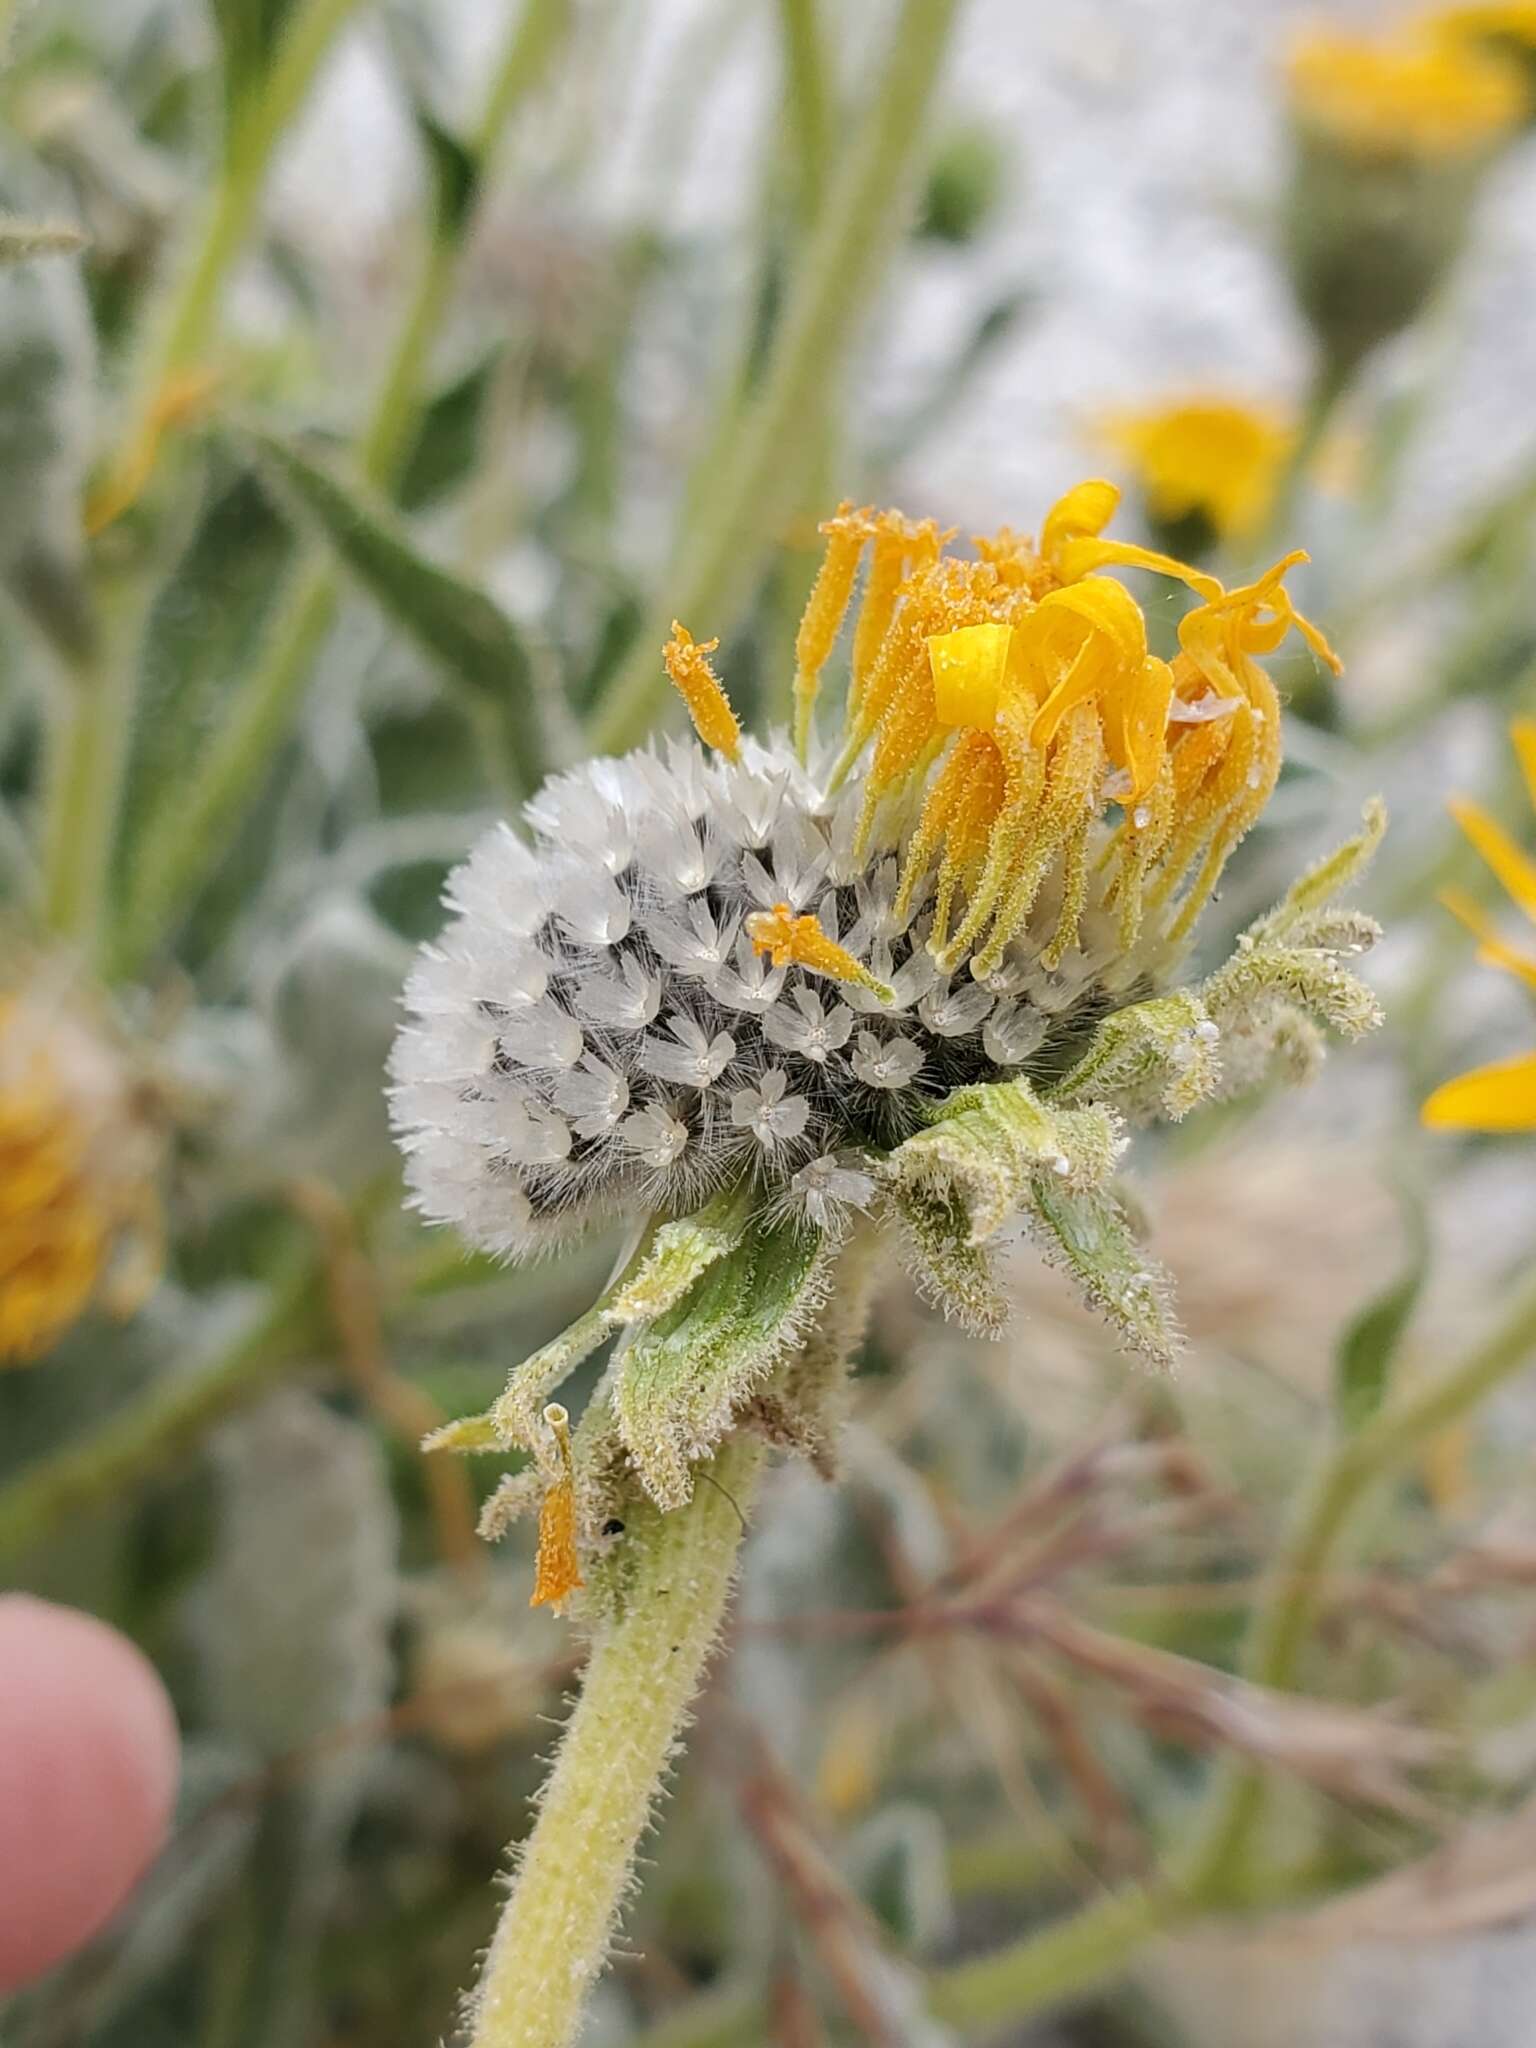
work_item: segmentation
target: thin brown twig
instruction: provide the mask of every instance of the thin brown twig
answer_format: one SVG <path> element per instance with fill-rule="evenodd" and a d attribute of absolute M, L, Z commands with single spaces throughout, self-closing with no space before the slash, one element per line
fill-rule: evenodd
<path fill-rule="evenodd" d="M 291 1186 L 290 1201 L 316 1232 L 324 1248 L 326 1295 L 343 1366 L 363 1401 L 387 1429 L 419 1457 L 439 1559 L 467 1578 L 479 1578 L 486 1569 L 486 1553 L 477 1533 L 478 1514 L 472 1481 L 463 1460 L 421 1454 L 422 1440 L 449 1419 L 421 1388 L 392 1368 L 385 1346 L 375 1270 L 360 1242 L 351 1215 L 336 1190 L 320 1180 L 306 1179 Z"/>
<path fill-rule="evenodd" d="M 875 2048 L 902 2048 L 883 1999 L 869 1981 L 869 1957 L 882 1945 L 879 1930 L 861 1901 L 851 1893 L 820 1844 L 797 1789 L 757 1728 L 745 1725 L 742 1733 L 751 1755 L 750 1768 L 738 1783 L 737 1798 L 745 1823 L 782 1888 L 784 1897 L 820 1962 L 859 2038 Z"/>

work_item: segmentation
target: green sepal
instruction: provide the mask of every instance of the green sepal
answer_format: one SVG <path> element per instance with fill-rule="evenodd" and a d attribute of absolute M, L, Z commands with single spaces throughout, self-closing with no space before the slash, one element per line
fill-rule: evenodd
<path fill-rule="evenodd" d="M 486 1412 L 444 1425 L 425 1440 L 423 1449 L 463 1452 L 503 1452 L 520 1447 L 538 1454 L 546 1440 L 540 1416 L 545 1403 L 562 1382 L 606 1341 L 614 1329 L 662 1316 L 682 1300 L 706 1269 L 740 1243 L 751 1213 L 751 1192 L 741 1187 L 720 1195 L 695 1215 L 650 1227 L 611 1285 L 588 1310 L 512 1370 L 502 1393 Z"/>
<path fill-rule="evenodd" d="M 1371 797 L 1362 808 L 1362 831 L 1303 873 L 1277 905 L 1248 929 L 1254 940 L 1290 937 L 1298 923 L 1332 904 L 1341 892 L 1359 881 L 1382 842 L 1387 826 L 1387 810 L 1381 797 Z"/>
<path fill-rule="evenodd" d="M 1127 1348 L 1158 1369 L 1170 1369 L 1177 1356 L 1180 1342 L 1173 1313 L 1171 1285 L 1164 1270 L 1146 1257 L 1115 1197 L 1106 1189 L 1077 1191 L 1062 1183 L 1036 1185 L 1028 1204 L 1029 1229 L 1049 1261 L 1066 1268 L 1086 1301 L 1108 1321 Z"/>
<path fill-rule="evenodd" d="M 692 1464 L 710 1455 L 724 1437 L 734 1416 L 781 1357 L 807 1332 L 811 1317 L 824 1301 L 830 1252 L 823 1234 L 795 1220 L 777 1221 L 759 1214 L 734 1250 L 711 1265 L 672 1308 L 640 1329 L 615 1363 L 613 1405 L 623 1443 L 648 1494 L 665 1511 L 685 1504 L 692 1494 Z"/>
<path fill-rule="evenodd" d="M 990 1239 L 1021 1211 L 1031 1185 L 1047 1174 L 1084 1188 L 1101 1185 L 1113 1168 L 1119 1137 L 1119 1119 L 1102 1103 L 1060 1108 L 1042 1100 L 1028 1080 L 1019 1079 L 958 1090 L 946 1098 L 927 1128 L 897 1148 L 887 1163 L 887 1176 L 899 1186 L 952 1189 L 962 1201 L 968 1242 L 978 1244 Z"/>
<path fill-rule="evenodd" d="M 994 1334 L 1006 1320 L 1007 1304 L 992 1271 L 992 1262 L 985 1247 L 972 1241 L 969 1216 L 962 1196 L 953 1186 L 896 1181 L 888 1195 L 901 1223 L 914 1278 L 921 1293 L 966 1329 L 979 1334 Z"/>
<path fill-rule="evenodd" d="M 1219 1035 L 1197 993 L 1182 990 L 1118 1010 L 1097 1027 L 1082 1057 L 1051 1092 L 1051 1103 L 1069 1106 L 1089 1101 L 1109 1102 L 1140 1122 L 1160 1114 L 1178 1120 L 1215 1092 L 1219 1077 Z"/>

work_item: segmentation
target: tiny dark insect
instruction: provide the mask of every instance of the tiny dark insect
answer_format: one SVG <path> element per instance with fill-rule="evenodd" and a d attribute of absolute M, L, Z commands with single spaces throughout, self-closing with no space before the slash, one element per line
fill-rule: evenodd
<path fill-rule="evenodd" d="M 616 1518 L 611 1518 L 603 1524 L 601 1532 L 603 1536 L 616 1536 L 624 1533 L 626 1525 L 623 1520 Z"/>

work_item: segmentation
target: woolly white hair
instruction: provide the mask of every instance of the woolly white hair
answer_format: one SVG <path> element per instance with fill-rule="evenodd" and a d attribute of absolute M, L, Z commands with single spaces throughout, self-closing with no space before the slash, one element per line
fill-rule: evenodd
<path fill-rule="evenodd" d="M 898 855 L 917 821 L 914 801 L 886 803 L 866 851 L 853 851 L 865 788 L 857 775 L 832 795 L 778 734 L 765 744 L 747 738 L 734 764 L 687 741 L 590 763 L 551 779 L 525 809 L 528 844 L 504 824 L 487 833 L 447 882 L 448 926 L 420 955 L 404 991 L 409 1016 L 392 1055 L 392 1111 L 416 1208 L 491 1252 L 524 1256 L 585 1225 L 624 1211 L 683 1211 L 746 1174 L 780 1207 L 824 1228 L 874 1193 L 868 1160 L 921 1127 L 927 1106 L 956 1086 L 1054 1069 L 1104 1012 L 1130 999 L 1146 948 L 1123 957 L 1115 915 L 1092 890 L 1076 947 L 1051 971 L 1026 931 L 985 982 L 941 971 L 927 950 L 926 891 L 897 913 Z M 784 903 L 805 913 L 892 991 L 891 998 L 764 957 L 745 929 L 750 913 Z M 1049 936 L 1060 887 L 1043 888 L 1031 926 Z"/>

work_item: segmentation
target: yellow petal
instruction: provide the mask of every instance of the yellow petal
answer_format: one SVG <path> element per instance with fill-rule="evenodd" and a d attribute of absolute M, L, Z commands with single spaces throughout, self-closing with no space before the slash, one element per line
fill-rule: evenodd
<path fill-rule="evenodd" d="M 934 683 L 935 715 L 941 724 L 989 730 L 993 724 L 1013 630 L 1009 624 L 979 623 L 928 637 L 926 644 Z"/>
<path fill-rule="evenodd" d="M 1445 1083 L 1428 1098 L 1421 1110 L 1422 1121 L 1431 1128 L 1466 1129 L 1495 1133 L 1536 1131 L 1536 1052 L 1481 1067 Z"/>
<path fill-rule="evenodd" d="M 1452 799 L 1449 807 L 1458 824 L 1518 906 L 1530 916 L 1536 919 L 1536 865 L 1481 806 L 1464 799 Z"/>
<path fill-rule="evenodd" d="M 1524 954 L 1501 937 L 1479 905 L 1461 890 L 1446 889 L 1440 893 L 1440 901 L 1480 940 L 1479 958 L 1487 964 L 1496 966 L 1515 975 L 1536 991 L 1536 957 Z"/>
<path fill-rule="evenodd" d="M 1040 749 L 1049 744 L 1067 711 L 1092 697 L 1104 704 L 1115 690 L 1139 677 L 1147 657 L 1144 617 L 1124 587 L 1106 578 L 1054 591 L 1019 626 L 1024 661 L 1038 663 L 1045 672 L 1047 695 L 1030 729 L 1031 744 Z"/>
<path fill-rule="evenodd" d="M 1510 727 L 1511 738 L 1520 764 L 1532 805 L 1536 808 L 1536 719 L 1516 719 Z"/>
<path fill-rule="evenodd" d="M 1120 490 L 1105 479 L 1090 479 L 1076 486 L 1056 501 L 1047 514 L 1041 531 L 1040 552 L 1048 560 L 1054 560 L 1062 547 L 1068 542 L 1100 533 L 1114 515 L 1120 500 Z"/>
<path fill-rule="evenodd" d="M 1112 761 L 1129 775 L 1131 784 L 1126 801 L 1132 804 L 1145 795 L 1157 780 L 1166 752 L 1166 733 L 1174 681 L 1171 666 L 1155 657 L 1148 657 L 1134 681 L 1113 693 L 1106 706 L 1106 745 Z"/>
<path fill-rule="evenodd" d="M 1059 551 L 1055 564 L 1058 573 L 1066 583 L 1074 583 L 1099 568 L 1117 566 L 1140 568 L 1181 581 L 1209 603 L 1223 597 L 1223 587 L 1218 579 L 1168 555 L 1132 543 L 1088 537 L 1069 541 Z"/>

